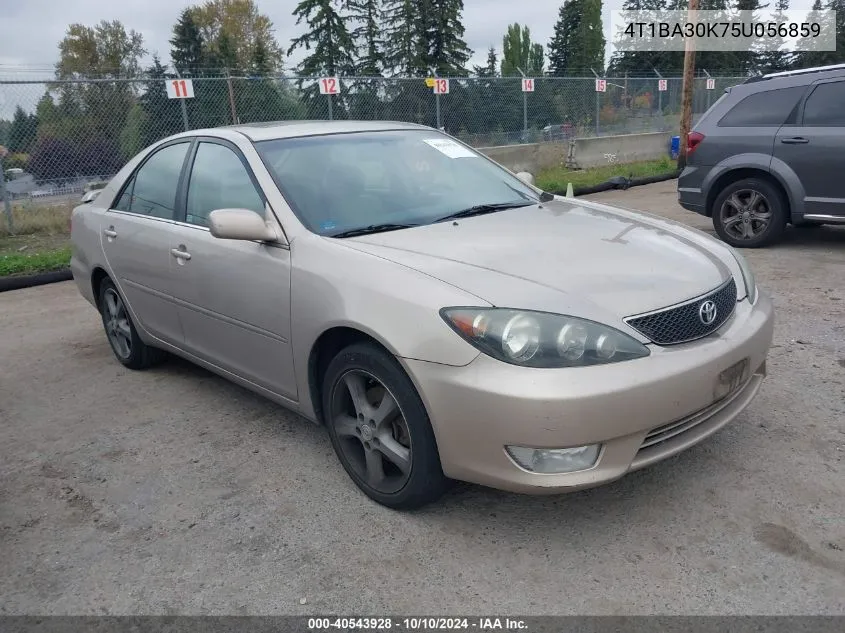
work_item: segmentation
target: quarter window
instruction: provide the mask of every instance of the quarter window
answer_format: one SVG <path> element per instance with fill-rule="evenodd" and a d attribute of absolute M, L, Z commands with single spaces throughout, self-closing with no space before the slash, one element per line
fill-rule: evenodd
<path fill-rule="evenodd" d="M 719 127 L 726 127 L 767 126 L 778 127 L 786 123 L 805 91 L 805 86 L 765 91 L 749 95 L 743 99 L 719 121 Z"/>
<path fill-rule="evenodd" d="M 125 188 L 115 208 L 118 210 L 165 219 L 175 219 L 176 196 L 181 172 L 189 143 L 178 143 L 156 151 L 140 168 Z"/>
<path fill-rule="evenodd" d="M 256 189 L 247 170 L 236 153 L 222 144 L 202 142 L 198 147 L 191 174 L 188 191 L 186 222 L 207 227 L 209 214 L 215 209 L 230 208 L 248 209 L 264 216 L 264 203 L 262 197 Z"/>
<path fill-rule="evenodd" d="M 845 81 L 840 81 L 821 84 L 816 87 L 807 99 L 804 108 L 803 125 L 808 126 L 835 127 L 845 127 Z"/>

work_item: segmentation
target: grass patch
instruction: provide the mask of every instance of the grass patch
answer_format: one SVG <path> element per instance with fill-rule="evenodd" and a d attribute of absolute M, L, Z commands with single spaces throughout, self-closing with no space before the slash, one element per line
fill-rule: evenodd
<path fill-rule="evenodd" d="M 70 246 L 55 250 L 31 253 L 19 252 L 0 255 L 0 277 L 33 274 L 59 270 L 69 267 L 71 252 Z"/>
<path fill-rule="evenodd" d="M 29 201 L 25 203 L 13 204 L 12 209 L 12 226 L 10 231 L 8 220 L 0 203 L 0 238 L 23 235 L 38 234 L 66 234 L 69 230 L 69 221 L 71 213 L 75 205 L 70 203 L 38 204 Z"/>
<path fill-rule="evenodd" d="M 574 188 L 598 185 L 614 177 L 621 176 L 628 178 L 635 178 L 660 175 L 675 171 L 678 164 L 667 156 L 659 159 L 622 164 L 614 164 L 593 168 L 573 171 L 565 167 L 553 168 L 539 173 L 536 178 L 536 185 L 547 191 L 566 191 L 567 183 L 571 182 Z"/>

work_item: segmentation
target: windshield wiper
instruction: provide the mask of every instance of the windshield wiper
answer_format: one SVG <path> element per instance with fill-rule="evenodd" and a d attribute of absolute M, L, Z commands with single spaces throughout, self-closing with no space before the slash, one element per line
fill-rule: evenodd
<path fill-rule="evenodd" d="M 474 206 L 448 215 L 437 219 L 433 222 L 442 222 L 457 219 L 466 218 L 491 213 L 503 210 L 512 209 L 535 205 L 537 202 L 519 201 L 512 202 L 483 204 Z"/>
<path fill-rule="evenodd" d="M 359 228 L 353 229 L 330 235 L 329 237 L 338 238 L 345 238 L 372 234 L 414 227 L 420 225 L 416 224 L 381 223 Z"/>

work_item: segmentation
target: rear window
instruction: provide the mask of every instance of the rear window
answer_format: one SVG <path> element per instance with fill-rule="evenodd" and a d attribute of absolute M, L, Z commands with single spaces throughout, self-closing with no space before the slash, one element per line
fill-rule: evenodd
<path fill-rule="evenodd" d="M 748 96 L 742 100 L 719 121 L 719 127 L 776 126 L 780 126 L 786 123 L 805 91 L 806 86 L 799 86 L 756 93 Z"/>

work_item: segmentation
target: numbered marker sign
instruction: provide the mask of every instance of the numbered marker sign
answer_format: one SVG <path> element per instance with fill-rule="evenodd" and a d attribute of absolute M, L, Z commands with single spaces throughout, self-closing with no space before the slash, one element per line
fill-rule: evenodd
<path fill-rule="evenodd" d="M 668 80 L 662 79 L 661 78 L 658 82 L 658 87 L 659 91 L 667 91 L 668 87 Z"/>
<path fill-rule="evenodd" d="M 604 79 L 596 79 L 595 84 L 595 88 L 596 92 L 606 92 L 607 85 L 607 81 Z"/>
<path fill-rule="evenodd" d="M 175 80 L 170 80 L 165 82 L 168 96 L 171 99 L 177 99 L 194 98 L 194 91 L 191 79 L 177 79 Z"/>
<path fill-rule="evenodd" d="M 711 78 L 708 78 L 706 82 L 706 88 L 707 90 L 711 90 L 715 89 L 715 79 Z"/>
<path fill-rule="evenodd" d="M 330 77 L 326 78 L 319 79 L 319 84 L 320 94 L 329 95 L 335 95 L 339 93 L 339 80 L 335 77 Z"/>
<path fill-rule="evenodd" d="M 534 92 L 534 79 L 528 78 L 522 78 L 522 92 Z"/>
<path fill-rule="evenodd" d="M 449 94 L 449 79 L 436 78 L 434 82 L 434 94 Z"/>

